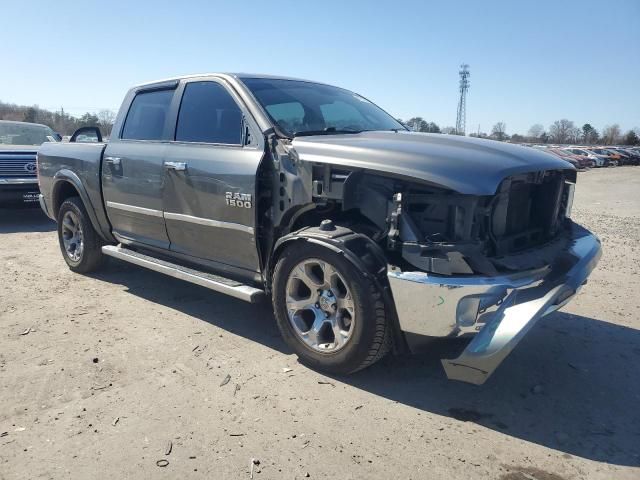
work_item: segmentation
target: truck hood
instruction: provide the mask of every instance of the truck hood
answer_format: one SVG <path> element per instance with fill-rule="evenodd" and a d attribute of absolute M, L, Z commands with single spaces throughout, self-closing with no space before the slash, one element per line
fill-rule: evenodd
<path fill-rule="evenodd" d="M 496 141 L 449 135 L 408 132 L 377 132 L 354 134 L 299 137 L 293 139 L 292 145 L 301 160 L 306 161 L 353 167 L 407 177 L 441 186 L 463 194 L 484 195 L 494 195 L 503 178 L 520 173 L 561 169 L 574 170 L 571 164 L 555 156 L 527 147 L 523 147 Z"/>

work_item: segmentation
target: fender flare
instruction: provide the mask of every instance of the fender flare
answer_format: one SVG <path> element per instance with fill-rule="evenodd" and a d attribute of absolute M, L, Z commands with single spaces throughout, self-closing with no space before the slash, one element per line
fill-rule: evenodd
<path fill-rule="evenodd" d="M 329 249 L 342 256 L 355 266 L 364 276 L 375 284 L 381 293 L 393 331 L 393 349 L 395 353 L 403 353 L 408 351 L 406 340 L 403 332 L 401 331 L 393 298 L 387 277 L 387 261 L 383 249 L 367 236 L 354 232 L 347 228 L 336 226 L 334 230 L 327 231 L 317 227 L 307 227 L 281 237 L 275 244 L 268 261 L 265 276 L 265 285 L 267 292 L 271 293 L 272 274 L 278 260 L 285 248 L 295 243 L 305 242 L 317 244 Z"/>
<path fill-rule="evenodd" d="M 105 234 L 96 215 L 94 207 L 86 190 L 79 176 L 74 172 L 68 169 L 61 169 L 53 176 L 53 185 L 51 190 L 52 194 L 52 210 L 58 203 L 58 196 L 63 183 L 68 183 L 72 185 L 79 194 L 81 200 L 85 206 L 90 220 L 95 231 L 106 241 L 112 241 L 114 240 Z"/>

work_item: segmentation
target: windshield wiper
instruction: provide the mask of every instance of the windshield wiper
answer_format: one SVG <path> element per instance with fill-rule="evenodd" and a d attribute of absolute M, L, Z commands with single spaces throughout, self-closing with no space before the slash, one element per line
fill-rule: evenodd
<path fill-rule="evenodd" d="M 328 127 L 321 130 L 316 130 L 298 131 L 293 133 L 293 137 L 306 136 L 320 135 L 343 134 L 355 134 L 362 133 L 364 130 L 341 129 L 337 129 L 334 127 Z"/>

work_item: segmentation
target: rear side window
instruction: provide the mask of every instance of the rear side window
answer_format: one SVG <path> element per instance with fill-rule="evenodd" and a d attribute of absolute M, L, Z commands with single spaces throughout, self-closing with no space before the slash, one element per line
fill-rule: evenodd
<path fill-rule="evenodd" d="M 159 91 L 143 92 L 137 94 L 132 103 L 125 121 L 121 139 L 150 140 L 161 140 L 163 133 L 166 119 L 171 101 L 173 96 L 174 90 L 157 90 Z"/>
<path fill-rule="evenodd" d="M 215 82 L 191 82 L 186 85 L 179 112 L 175 136 L 175 141 L 227 144 L 240 145 L 242 137 L 242 113 L 235 101 L 222 85 Z"/>

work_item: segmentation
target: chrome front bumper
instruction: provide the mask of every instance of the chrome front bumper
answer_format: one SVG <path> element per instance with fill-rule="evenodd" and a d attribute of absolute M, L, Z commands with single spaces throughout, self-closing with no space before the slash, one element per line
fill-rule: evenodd
<path fill-rule="evenodd" d="M 454 277 L 433 276 L 424 272 L 405 272 L 389 267 L 388 276 L 398 315 L 401 330 L 413 334 L 442 337 L 450 337 L 472 332 L 477 334 L 457 359 L 443 359 L 442 363 L 448 378 L 476 384 L 483 384 L 522 338 L 539 319 L 565 305 L 579 290 L 595 267 L 601 255 L 601 248 L 599 239 L 581 226 L 573 223 L 570 241 L 566 249 L 562 250 L 553 264 L 541 269 L 507 276 L 487 277 L 482 276 Z"/>

